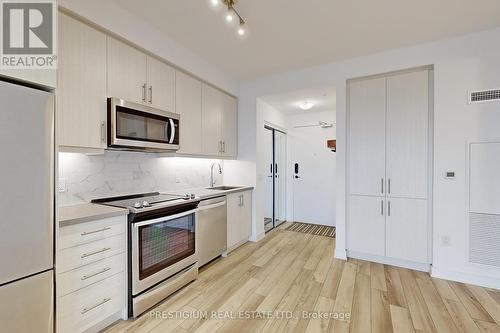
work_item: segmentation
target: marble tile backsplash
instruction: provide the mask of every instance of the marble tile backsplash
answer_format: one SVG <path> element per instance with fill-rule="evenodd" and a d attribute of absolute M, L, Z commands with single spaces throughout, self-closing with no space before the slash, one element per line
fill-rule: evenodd
<path fill-rule="evenodd" d="M 145 192 L 176 190 L 210 186 L 210 167 L 215 162 L 219 162 L 223 167 L 223 162 L 218 160 L 174 157 L 159 157 L 155 154 L 128 152 L 106 151 L 104 155 L 91 156 L 91 155 L 68 153 L 59 153 L 59 176 L 60 184 L 65 186 L 65 192 L 58 192 L 58 205 L 63 206 L 88 202 L 95 198 L 122 195 Z M 223 176 L 214 171 L 218 185 L 223 183 Z"/>

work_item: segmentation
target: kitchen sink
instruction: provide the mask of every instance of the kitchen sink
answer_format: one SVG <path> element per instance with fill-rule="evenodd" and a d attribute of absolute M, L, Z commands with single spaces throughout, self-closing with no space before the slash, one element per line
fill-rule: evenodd
<path fill-rule="evenodd" d="M 218 186 L 216 187 L 211 187 L 206 189 L 211 190 L 216 190 L 225 191 L 237 189 L 242 187 L 228 186 Z"/>

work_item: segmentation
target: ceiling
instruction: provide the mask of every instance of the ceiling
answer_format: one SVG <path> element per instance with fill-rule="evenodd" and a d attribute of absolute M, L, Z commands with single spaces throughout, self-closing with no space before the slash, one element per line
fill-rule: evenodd
<path fill-rule="evenodd" d="M 396 48 L 432 41 L 500 26 L 500 1 L 496 0 L 303 0 L 239 0 L 236 7 L 248 24 L 251 33 L 244 41 L 235 36 L 234 29 L 227 28 L 222 12 L 216 12 L 210 8 L 209 0 L 112 0 L 148 22 L 177 42 L 207 61 L 239 79 L 243 80 L 356 57 Z"/>
<path fill-rule="evenodd" d="M 319 111 L 336 111 L 336 91 L 334 87 L 322 88 L 314 88 L 291 92 L 278 95 L 273 95 L 260 97 L 264 102 L 281 112 L 288 115 Z M 310 101 L 314 103 L 314 106 L 309 110 L 305 111 L 299 108 L 298 104 L 305 101 Z"/>

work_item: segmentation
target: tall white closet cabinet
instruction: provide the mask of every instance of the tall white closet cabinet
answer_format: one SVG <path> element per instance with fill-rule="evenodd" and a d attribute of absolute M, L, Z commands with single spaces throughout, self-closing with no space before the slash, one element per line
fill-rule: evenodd
<path fill-rule="evenodd" d="M 361 79 L 348 80 L 349 121 L 348 143 L 348 256 L 402 265 L 423 267 L 430 262 L 429 238 L 430 166 L 430 122 L 432 103 L 432 68 L 427 68 Z"/>

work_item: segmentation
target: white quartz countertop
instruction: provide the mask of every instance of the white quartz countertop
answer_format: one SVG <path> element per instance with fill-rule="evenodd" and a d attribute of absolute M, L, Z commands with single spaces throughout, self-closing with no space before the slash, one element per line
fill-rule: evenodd
<path fill-rule="evenodd" d="M 168 194 L 181 195 L 190 194 L 194 194 L 202 199 L 207 199 L 215 197 L 244 191 L 253 190 L 255 187 L 247 186 L 230 186 L 236 188 L 228 190 L 215 190 L 207 188 L 195 188 L 180 190 L 172 191 L 168 191 L 162 192 Z"/>
<path fill-rule="evenodd" d="M 63 206 L 58 208 L 58 214 L 59 226 L 64 226 L 82 223 L 118 216 L 124 216 L 129 213 L 128 209 L 107 206 L 89 203 L 85 204 L 81 204 L 69 206 Z"/>

